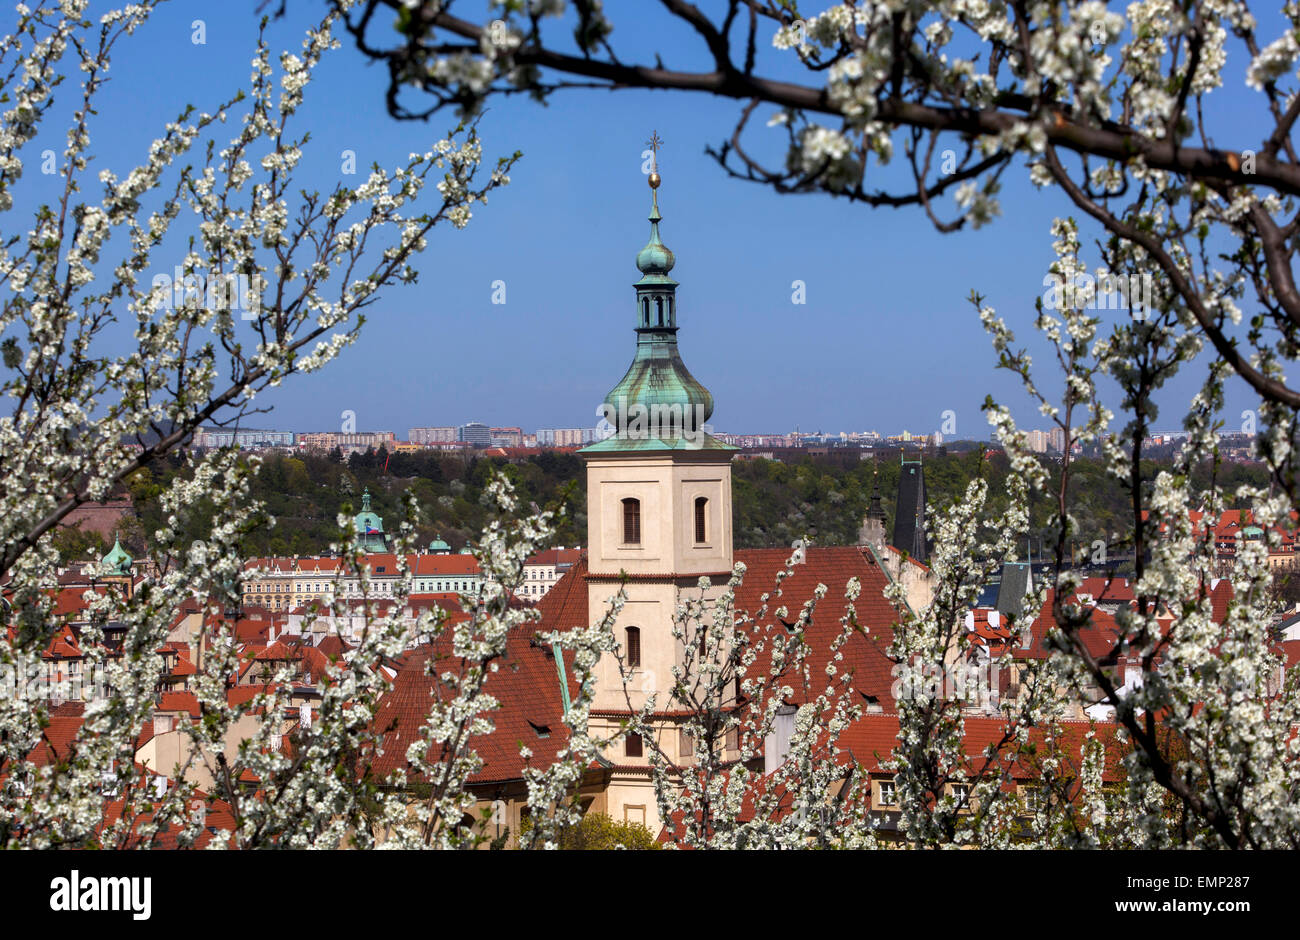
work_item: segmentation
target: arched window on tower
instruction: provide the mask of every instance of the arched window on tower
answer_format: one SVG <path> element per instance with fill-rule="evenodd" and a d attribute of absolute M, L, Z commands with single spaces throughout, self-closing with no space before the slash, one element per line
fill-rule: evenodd
<path fill-rule="evenodd" d="M 648 298 L 642 298 L 643 318 L 643 325 L 650 326 L 649 300 Z"/>
<path fill-rule="evenodd" d="M 674 298 L 670 296 L 668 300 L 669 320 L 669 326 L 675 326 L 675 302 Z"/>
<path fill-rule="evenodd" d="M 641 541 L 640 508 L 639 500 L 634 498 L 626 498 L 622 500 L 623 512 L 623 520 L 624 544 L 639 545 Z"/>
<path fill-rule="evenodd" d="M 694 502 L 694 514 L 695 540 L 697 544 L 707 543 L 707 508 L 708 500 L 704 497 L 697 497 Z"/>
<path fill-rule="evenodd" d="M 656 302 L 658 325 L 660 326 L 664 326 L 664 302 L 662 297 L 657 297 Z"/>
<path fill-rule="evenodd" d="M 639 627 L 627 627 L 626 632 L 626 650 L 627 664 L 629 668 L 639 668 L 641 664 L 641 640 Z"/>

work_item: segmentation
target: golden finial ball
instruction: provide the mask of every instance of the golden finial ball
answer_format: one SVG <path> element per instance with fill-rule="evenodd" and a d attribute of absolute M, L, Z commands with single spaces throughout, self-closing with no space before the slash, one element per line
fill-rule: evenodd
<path fill-rule="evenodd" d="M 648 179 L 649 184 L 652 189 L 657 189 L 661 183 L 661 178 L 658 172 L 650 172 Z"/>

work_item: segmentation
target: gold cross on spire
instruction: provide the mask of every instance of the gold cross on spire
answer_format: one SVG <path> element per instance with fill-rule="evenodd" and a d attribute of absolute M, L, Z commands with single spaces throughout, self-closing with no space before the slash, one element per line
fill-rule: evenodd
<path fill-rule="evenodd" d="M 652 137 L 646 142 L 651 152 L 651 170 L 648 176 L 648 183 L 652 190 L 653 214 L 658 215 L 657 198 L 657 190 L 661 181 L 657 164 L 657 156 L 659 148 L 663 145 L 662 139 L 658 136 L 657 131 L 652 131 Z"/>
<path fill-rule="evenodd" d="M 652 150 L 652 163 L 653 169 L 657 170 L 657 155 L 659 148 L 665 143 L 658 136 L 656 131 L 652 131 L 652 136 L 647 142 L 647 146 Z"/>

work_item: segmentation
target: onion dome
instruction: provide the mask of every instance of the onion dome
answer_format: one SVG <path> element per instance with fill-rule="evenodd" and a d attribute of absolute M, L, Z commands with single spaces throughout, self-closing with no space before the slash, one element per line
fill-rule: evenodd
<path fill-rule="evenodd" d="M 674 253 L 664 245 L 661 239 L 658 226 L 662 218 L 657 205 L 657 190 L 660 180 L 659 174 L 655 172 L 650 175 L 650 185 L 652 189 L 652 211 L 649 217 L 651 224 L 651 233 L 650 240 L 637 255 L 636 264 L 639 270 L 647 277 L 666 276 L 675 265 Z"/>
<path fill-rule="evenodd" d="M 101 563 L 109 569 L 112 574 L 119 575 L 131 575 L 133 560 L 120 545 L 120 540 L 115 537 L 114 547 L 101 559 Z"/>

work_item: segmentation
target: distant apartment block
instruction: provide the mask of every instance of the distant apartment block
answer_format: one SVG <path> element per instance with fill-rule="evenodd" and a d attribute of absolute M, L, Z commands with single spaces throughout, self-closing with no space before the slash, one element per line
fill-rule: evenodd
<path fill-rule="evenodd" d="M 603 439 L 602 432 L 595 428 L 566 428 L 562 429 L 539 429 L 536 434 L 537 447 L 570 447 L 583 446 Z"/>
<path fill-rule="evenodd" d="M 915 434 L 905 430 L 897 435 L 891 435 L 885 438 L 885 442 L 889 444 L 896 444 L 915 443 L 920 445 L 931 444 L 937 445 L 942 443 L 943 437 L 939 431 L 931 434 Z"/>
<path fill-rule="evenodd" d="M 872 445 L 878 443 L 882 440 L 882 436 L 876 431 L 857 431 L 853 432 L 840 432 L 838 436 L 842 444 L 859 444 Z"/>
<path fill-rule="evenodd" d="M 363 450 L 385 446 L 391 450 L 395 440 L 395 432 L 389 431 L 380 432 L 311 432 L 298 435 L 298 445 L 306 450 L 329 451 L 338 448 L 345 450 Z"/>
<path fill-rule="evenodd" d="M 1041 430 L 1031 430 L 1026 433 L 1026 442 L 1031 452 L 1042 454 L 1047 452 L 1050 444 L 1050 436 L 1049 432 Z"/>
<path fill-rule="evenodd" d="M 458 441 L 457 427 L 447 426 L 449 427 L 432 427 L 410 428 L 408 440 L 412 443 L 423 445 L 438 443 L 446 443 Z"/>
<path fill-rule="evenodd" d="M 719 433 L 715 436 L 724 443 L 734 446 L 748 449 L 774 447 L 788 447 L 797 446 L 793 435 L 777 434 L 737 434 Z"/>
<path fill-rule="evenodd" d="M 458 428 L 458 440 L 479 447 L 486 447 L 491 445 L 491 428 L 479 422 L 470 422 Z"/>
<path fill-rule="evenodd" d="M 207 448 L 216 448 L 234 446 L 243 449 L 258 449 L 276 447 L 293 447 L 295 442 L 294 432 L 245 429 L 236 430 L 228 429 L 200 429 L 195 434 L 194 439 L 196 446 Z"/>
<path fill-rule="evenodd" d="M 501 428 L 490 428 L 490 444 L 495 447 L 520 447 L 524 446 L 522 429 L 518 427 L 505 427 Z"/>

